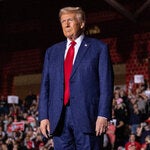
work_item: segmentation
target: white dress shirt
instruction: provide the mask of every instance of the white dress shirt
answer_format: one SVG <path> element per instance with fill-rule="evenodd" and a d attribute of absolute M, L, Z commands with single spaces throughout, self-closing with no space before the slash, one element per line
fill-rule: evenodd
<path fill-rule="evenodd" d="M 82 41 L 84 37 L 83 33 L 82 35 L 81 35 L 75 40 L 76 44 L 74 47 L 75 48 L 74 55 L 73 64 L 74 64 L 78 51 Z M 67 43 L 65 53 L 64 60 L 66 57 L 67 53 L 70 46 L 71 41 L 68 39 L 67 38 Z"/>

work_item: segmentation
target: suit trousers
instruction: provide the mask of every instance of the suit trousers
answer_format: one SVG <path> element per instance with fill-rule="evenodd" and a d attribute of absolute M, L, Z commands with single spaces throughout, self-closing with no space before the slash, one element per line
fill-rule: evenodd
<path fill-rule="evenodd" d="M 83 133 L 80 128 L 75 128 L 74 124 L 71 110 L 70 106 L 66 106 L 64 109 L 64 112 L 62 116 L 63 120 L 62 122 L 62 118 L 59 124 L 59 133 L 61 134 L 57 134 L 53 137 L 54 143 L 54 150 L 102 150 L 103 148 L 103 136 L 96 136 L 95 134 L 91 134 Z M 61 130 L 60 131 L 60 126 L 63 129 Z M 57 129 L 58 131 L 58 128 Z"/>

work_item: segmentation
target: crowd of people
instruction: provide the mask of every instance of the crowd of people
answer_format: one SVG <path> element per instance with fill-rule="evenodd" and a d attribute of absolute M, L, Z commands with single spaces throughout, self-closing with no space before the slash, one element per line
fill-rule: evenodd
<path fill-rule="evenodd" d="M 38 112 L 38 99 L 39 97 L 30 92 L 28 96 L 23 100 L 19 100 L 19 104 L 8 103 L 7 101 L 7 97 L 1 96 L 0 101 L 0 150 L 28 150 L 26 149 L 35 150 L 47 150 L 52 149 L 53 145 L 53 143 L 52 139 L 47 139 L 42 136 L 40 130 L 39 131 Z"/>
<path fill-rule="evenodd" d="M 106 149 L 131 150 L 149 150 L 150 148 L 150 97 L 149 92 L 150 92 L 146 84 L 140 84 L 135 86 L 137 87 L 134 90 L 130 88 L 129 87 L 127 92 L 121 88 L 117 86 L 114 90 L 114 96 L 112 106 L 112 120 L 110 120 L 106 134 L 106 144 L 105 142 Z"/>
<path fill-rule="evenodd" d="M 109 122 L 108 126 L 107 131 L 104 135 L 104 149 L 109 150 L 150 150 L 150 97 L 147 93 L 147 86 L 143 85 L 139 85 L 141 86 L 137 86 L 135 90 L 128 88 L 128 91 L 126 91 L 120 87 L 115 87 L 114 92 L 114 96 L 112 104 L 112 118 Z M 34 150 L 46 150 L 53 149 L 53 144 L 54 144 L 52 139 L 47 139 L 42 136 L 39 129 L 38 114 L 38 101 L 39 97 L 31 93 L 23 100 L 19 100 L 19 104 L 7 104 L 7 97 L 1 96 L 0 99 L 0 150 L 20 150 L 18 149 L 27 150 L 27 149 Z"/>

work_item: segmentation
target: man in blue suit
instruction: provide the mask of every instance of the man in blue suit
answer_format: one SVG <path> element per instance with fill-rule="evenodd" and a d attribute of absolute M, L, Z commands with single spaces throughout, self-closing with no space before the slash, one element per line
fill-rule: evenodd
<path fill-rule="evenodd" d="M 113 93 L 113 72 L 107 45 L 101 41 L 96 39 L 87 37 L 84 35 L 85 23 L 85 14 L 83 10 L 79 7 L 65 7 L 60 10 L 59 15 L 62 28 L 64 35 L 67 39 L 67 40 L 56 44 L 47 49 L 45 56 L 42 79 L 40 96 L 39 107 L 39 113 L 40 129 L 42 133 L 45 137 L 49 137 L 47 133 L 53 134 L 54 146 L 54 150 L 98 150 L 102 149 L 102 136 L 105 132 L 107 127 L 107 123 L 111 117 L 111 109 Z M 73 61 L 68 63 L 72 65 L 71 72 L 68 78 L 68 83 L 66 77 L 66 71 L 65 64 L 64 60 L 67 61 L 67 53 L 69 53 L 69 46 L 73 40 L 75 44 L 72 46 L 74 51 Z M 66 89 L 68 86 L 68 101 L 64 103 Z M 67 81 L 68 85 L 65 85 Z"/>

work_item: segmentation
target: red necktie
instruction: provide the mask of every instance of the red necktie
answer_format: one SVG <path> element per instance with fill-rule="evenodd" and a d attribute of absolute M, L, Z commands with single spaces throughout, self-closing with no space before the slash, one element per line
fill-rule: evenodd
<path fill-rule="evenodd" d="M 65 82 L 64 89 L 64 104 L 65 106 L 68 102 L 70 97 L 70 85 L 68 84 L 70 84 L 69 80 L 70 82 L 70 77 L 72 70 L 73 63 L 74 53 L 74 47 L 76 43 L 75 41 L 72 41 L 67 53 L 66 58 L 64 62 L 64 78 Z"/>

